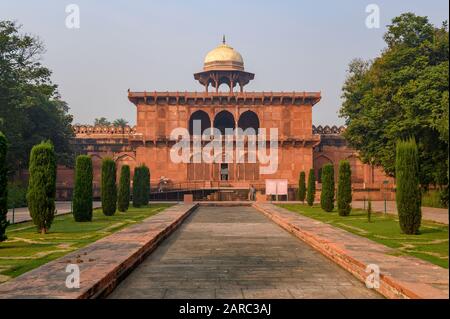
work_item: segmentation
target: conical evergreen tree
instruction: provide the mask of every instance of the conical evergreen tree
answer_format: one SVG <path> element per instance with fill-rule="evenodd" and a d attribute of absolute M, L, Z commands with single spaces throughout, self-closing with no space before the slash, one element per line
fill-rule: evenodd
<path fill-rule="evenodd" d="M 55 213 L 56 179 L 56 172 L 57 166 L 56 161 L 56 157 L 53 144 L 48 141 L 34 146 L 31 151 L 29 169 L 29 183 L 27 197 L 28 208 L 33 221 L 39 231 L 43 234 L 47 233 L 53 221 Z"/>
<path fill-rule="evenodd" d="M 314 169 L 310 169 L 309 174 L 308 180 L 307 197 L 307 202 L 309 206 L 313 206 L 315 197 L 316 190 L 315 183 L 315 174 Z"/>
<path fill-rule="evenodd" d="M 322 181 L 321 202 L 321 206 L 323 210 L 327 212 L 331 212 L 334 208 L 335 183 L 334 178 L 334 168 L 332 164 L 327 164 L 322 167 L 322 176 L 321 174 Z"/>
<path fill-rule="evenodd" d="M 76 161 L 75 178 L 75 182 L 73 198 L 73 213 L 75 221 L 80 222 L 91 221 L 92 219 L 93 207 L 92 209 L 93 201 L 93 171 L 92 160 L 90 156 L 84 155 L 78 156 Z"/>
<path fill-rule="evenodd" d="M 306 193 L 306 186 L 305 177 L 305 173 L 303 170 L 300 174 L 299 181 L 298 195 L 298 199 L 303 202 L 305 201 Z"/>
<path fill-rule="evenodd" d="M 120 212 L 124 212 L 128 210 L 129 206 L 130 198 L 130 167 L 127 165 L 123 165 L 121 169 L 120 182 L 119 181 L 118 203 L 118 209 Z"/>
<path fill-rule="evenodd" d="M 139 167 L 135 167 L 134 171 L 133 180 L 133 191 L 132 195 L 133 203 L 133 207 L 139 208 L 143 204 L 143 200 L 142 195 L 143 197 L 142 188 L 142 170 L 141 166 L 137 166 Z"/>
<path fill-rule="evenodd" d="M 6 163 L 7 143 L 7 139 L 1 131 L 0 134 L 0 242 L 7 239 L 6 232 L 6 227 L 8 226 L 7 213 L 8 212 L 7 205 L 7 194 L 8 196 L 7 187 L 7 170 Z"/>
<path fill-rule="evenodd" d="M 351 168 L 349 163 L 346 159 L 342 161 L 340 161 L 339 166 L 338 186 L 337 195 L 338 213 L 342 216 L 348 216 L 351 211 L 352 194 L 351 183 Z"/>
<path fill-rule="evenodd" d="M 419 175 L 418 152 L 415 140 L 411 138 L 405 141 L 398 141 L 396 148 L 396 183 L 397 187 L 396 192 L 396 200 L 400 226 L 402 231 L 406 234 L 418 234 L 421 223 L 421 194 L 419 182 Z"/>
<path fill-rule="evenodd" d="M 102 169 L 101 184 L 102 184 L 101 191 L 101 195 L 102 209 L 105 216 L 111 216 L 115 214 L 117 206 L 117 199 L 116 176 L 116 166 L 114 161 L 109 158 L 105 158 L 102 163 Z"/>

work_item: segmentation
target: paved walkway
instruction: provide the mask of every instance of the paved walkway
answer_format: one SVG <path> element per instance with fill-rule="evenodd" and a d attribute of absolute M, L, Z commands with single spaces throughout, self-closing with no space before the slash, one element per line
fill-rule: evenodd
<path fill-rule="evenodd" d="M 31 220 L 31 217 L 29 211 L 27 207 L 23 207 L 25 208 L 16 208 L 14 214 L 14 223 L 19 223 Z M 57 214 L 55 215 L 61 215 L 66 214 L 71 212 L 71 202 L 55 202 L 56 206 Z M 10 209 L 7 216 L 8 220 L 12 223 L 13 219 L 13 214 L 12 209 Z M 101 202 L 93 202 L 93 206 L 94 208 L 99 207 L 101 206 Z"/>
<path fill-rule="evenodd" d="M 278 226 L 252 207 L 200 207 L 168 238 L 113 291 L 109 298 L 291 298 L 380 298 L 381 296 L 369 289 L 350 274 L 292 235 Z"/>
<path fill-rule="evenodd" d="M 448 225 L 449 221 L 449 210 L 447 209 L 427 207 L 422 207 L 422 219 L 436 222 L 446 224 Z M 386 204 L 386 210 L 388 214 L 397 215 L 396 201 L 387 201 Z M 372 206 L 373 210 L 377 212 L 384 212 L 384 201 L 373 201 Z M 357 208 L 364 208 L 364 201 L 352 201 L 352 207 Z M 365 204 L 367 209 L 367 201 Z"/>
<path fill-rule="evenodd" d="M 101 297 L 117 284 L 118 280 L 137 265 L 146 255 L 152 251 L 197 207 L 191 204 L 181 204 L 172 206 L 155 215 L 149 217 L 141 222 L 123 229 L 82 248 L 34 269 L 0 285 L 0 299 L 50 299 L 81 299 Z M 67 270 L 69 265 L 79 267 L 79 277 L 80 283 L 79 288 L 70 288 L 66 286 L 71 275 L 75 275 L 74 268 Z"/>
<path fill-rule="evenodd" d="M 380 285 L 378 289 L 385 297 L 393 298 L 449 299 L 449 270 L 412 256 L 400 255 L 396 250 L 351 233 L 344 230 L 316 220 L 287 210 L 269 203 L 255 203 L 253 207 L 259 210 L 276 223 L 319 251 L 352 273 L 363 282 L 367 277 L 366 267 L 376 265 L 380 272 Z"/>

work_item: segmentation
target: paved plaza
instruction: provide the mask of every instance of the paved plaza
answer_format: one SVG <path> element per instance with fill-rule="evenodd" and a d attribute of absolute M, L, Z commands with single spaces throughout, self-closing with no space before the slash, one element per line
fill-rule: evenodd
<path fill-rule="evenodd" d="M 379 294 L 369 289 L 350 274 L 292 235 L 275 224 L 262 214 L 250 207 L 200 207 L 111 293 L 110 298 L 336 298 L 382 298 Z"/>

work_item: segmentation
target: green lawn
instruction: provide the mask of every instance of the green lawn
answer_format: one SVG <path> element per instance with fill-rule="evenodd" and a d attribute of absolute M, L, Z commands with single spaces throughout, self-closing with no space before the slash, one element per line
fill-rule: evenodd
<path fill-rule="evenodd" d="M 30 222 L 12 225 L 7 228 L 7 232 L 8 240 L 0 243 L 0 282 L 10 279 L 57 258 L 69 253 L 132 224 L 138 223 L 144 219 L 157 213 L 172 205 L 173 204 L 152 204 L 148 207 L 136 208 L 131 207 L 128 211 L 124 213 L 116 212 L 115 216 L 104 216 L 101 209 L 94 211 L 92 222 L 87 222 L 79 223 L 75 222 L 71 214 L 56 217 L 48 234 L 42 235 L 36 231 L 36 227 Z"/>
<path fill-rule="evenodd" d="M 448 269 L 449 262 L 448 257 L 449 248 L 448 235 L 448 226 L 423 220 L 419 235 L 406 235 L 401 233 L 397 217 L 380 213 L 372 213 L 371 223 L 367 222 L 367 213 L 363 210 L 353 209 L 350 216 L 342 217 L 337 214 L 336 210 L 330 213 L 325 212 L 318 206 L 311 207 L 299 204 L 280 204 L 279 206 L 289 210 L 343 229 L 360 236 L 368 238 L 374 241 L 395 249 L 397 255 L 411 255 Z"/>

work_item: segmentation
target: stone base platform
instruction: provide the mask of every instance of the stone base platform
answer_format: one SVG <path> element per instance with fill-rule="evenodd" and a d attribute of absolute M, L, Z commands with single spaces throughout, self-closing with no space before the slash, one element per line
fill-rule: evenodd
<path fill-rule="evenodd" d="M 27 299 L 31 298 L 78 299 L 97 298 L 108 294 L 117 284 L 123 278 L 133 269 L 169 235 L 177 228 L 190 213 L 196 209 L 197 204 L 181 204 L 170 207 L 154 216 L 149 217 L 139 224 L 131 226 L 95 242 L 87 246 L 26 273 L 12 280 L 0 285 L 0 299 L 9 299 L 16 298 Z M 66 280 L 70 273 L 65 271 L 69 263 L 78 265 L 80 272 L 80 288 L 66 288 Z"/>
<path fill-rule="evenodd" d="M 308 244 L 364 282 L 369 274 L 365 271 L 367 266 L 373 264 L 378 266 L 380 270 L 380 286 L 376 290 L 387 298 L 442 299 L 449 299 L 449 274 L 448 270 L 411 256 L 394 256 L 394 250 L 388 247 L 321 222 L 289 211 L 269 203 L 254 203 L 253 206 L 283 228 L 287 230 Z"/>

